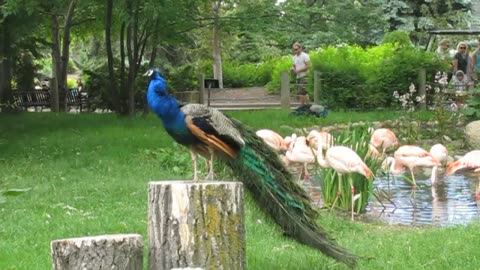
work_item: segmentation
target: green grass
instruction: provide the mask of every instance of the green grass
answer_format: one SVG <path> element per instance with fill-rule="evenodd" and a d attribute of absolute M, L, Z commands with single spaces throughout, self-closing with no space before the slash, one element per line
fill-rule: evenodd
<path fill-rule="evenodd" d="M 176 179 L 192 179 L 192 173 L 189 154 L 173 142 L 164 131 L 160 121 L 152 115 L 145 118 L 119 118 L 115 115 L 30 113 L 12 115 L 0 115 L 0 188 L 33 188 L 21 196 L 7 198 L 7 202 L 0 205 L 0 269 L 51 269 L 49 242 L 55 239 L 92 235 L 122 233 L 139 233 L 146 237 L 147 182 L 153 180 Z M 343 245 L 357 254 L 372 258 L 362 260 L 358 269 L 477 269 L 480 262 L 480 252 L 479 224 L 449 228 L 392 226 L 377 224 L 354 223 L 323 213 L 319 221 Z M 248 269 L 347 269 L 317 252 L 283 237 L 281 232 L 247 196 L 246 202 L 247 255 Z M 340 122 L 371 121 L 396 118 L 395 112 L 346 113 L 332 112 L 324 119 L 295 117 L 288 117 L 288 111 L 270 110 L 227 113 L 256 128 L 269 128 L 277 130 L 283 125 L 295 127 L 322 126 Z M 284 136 L 290 131 L 285 129 L 280 131 Z"/>

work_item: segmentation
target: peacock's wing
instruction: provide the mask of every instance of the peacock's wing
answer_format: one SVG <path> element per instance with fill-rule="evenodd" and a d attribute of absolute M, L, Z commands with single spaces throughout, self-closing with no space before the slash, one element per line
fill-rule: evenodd
<path fill-rule="evenodd" d="M 180 109 L 185 115 L 185 122 L 187 127 L 190 131 L 199 141 L 218 152 L 226 154 L 232 158 L 237 156 L 239 150 L 245 143 L 240 133 L 233 124 L 232 120 L 216 109 L 200 104 L 188 104 L 181 107 Z"/>

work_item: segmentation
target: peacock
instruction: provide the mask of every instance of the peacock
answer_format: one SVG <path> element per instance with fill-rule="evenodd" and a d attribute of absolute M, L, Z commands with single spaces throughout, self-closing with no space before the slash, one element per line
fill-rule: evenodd
<path fill-rule="evenodd" d="M 200 104 L 181 104 L 172 96 L 168 94 L 165 80 L 158 70 L 152 68 L 144 75 L 151 76 L 147 91 L 147 101 L 151 110 L 161 118 L 164 127 L 169 135 L 177 142 L 187 147 L 191 152 L 194 169 L 194 180 L 198 180 L 197 156 L 202 155 L 208 160 L 210 165 L 207 179 L 213 179 L 213 160 L 217 157 L 232 170 L 234 176 L 242 182 L 252 195 L 257 204 L 284 230 L 285 234 L 295 239 L 299 242 L 320 250 L 324 254 L 353 268 L 356 264 L 358 257 L 340 246 L 316 223 L 317 211 L 312 207 L 310 199 L 303 188 L 299 186 L 278 157 L 274 150 L 256 136 L 255 131 L 233 118 L 227 116 L 216 109 Z"/>

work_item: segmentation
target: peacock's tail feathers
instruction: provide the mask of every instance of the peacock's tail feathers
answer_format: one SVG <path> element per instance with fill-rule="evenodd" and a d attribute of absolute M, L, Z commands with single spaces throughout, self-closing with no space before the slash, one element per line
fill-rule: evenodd
<path fill-rule="evenodd" d="M 233 120 L 241 134 L 245 144 L 236 158 L 228 159 L 229 164 L 236 177 L 240 179 L 253 195 L 258 204 L 280 225 L 287 234 L 302 243 L 318 249 L 327 255 L 351 267 L 355 266 L 357 257 L 345 249 L 341 247 L 332 239 L 328 236 L 327 232 L 316 223 L 318 213 L 311 205 L 310 199 L 303 188 L 297 184 L 276 153 L 261 140 L 252 130 L 238 122 Z"/>

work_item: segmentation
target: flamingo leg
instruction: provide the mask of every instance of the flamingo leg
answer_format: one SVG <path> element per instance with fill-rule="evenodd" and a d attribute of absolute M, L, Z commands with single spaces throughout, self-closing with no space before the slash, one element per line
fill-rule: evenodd
<path fill-rule="evenodd" d="M 298 176 L 297 181 L 300 181 L 301 179 L 302 174 L 303 172 L 303 168 L 301 167 L 297 167 L 297 174 Z"/>
<path fill-rule="evenodd" d="M 414 170 L 410 168 L 411 175 L 414 187 L 416 188 L 417 186 L 413 171 Z"/>
<path fill-rule="evenodd" d="M 341 174 L 338 174 L 338 180 L 339 178 L 338 185 L 338 190 L 337 195 L 331 207 L 331 209 L 332 211 L 337 201 L 340 197 L 342 193 L 342 181 Z"/>
<path fill-rule="evenodd" d="M 304 163 L 304 180 L 307 179 L 309 179 L 310 178 L 307 167 L 307 163 Z"/>

